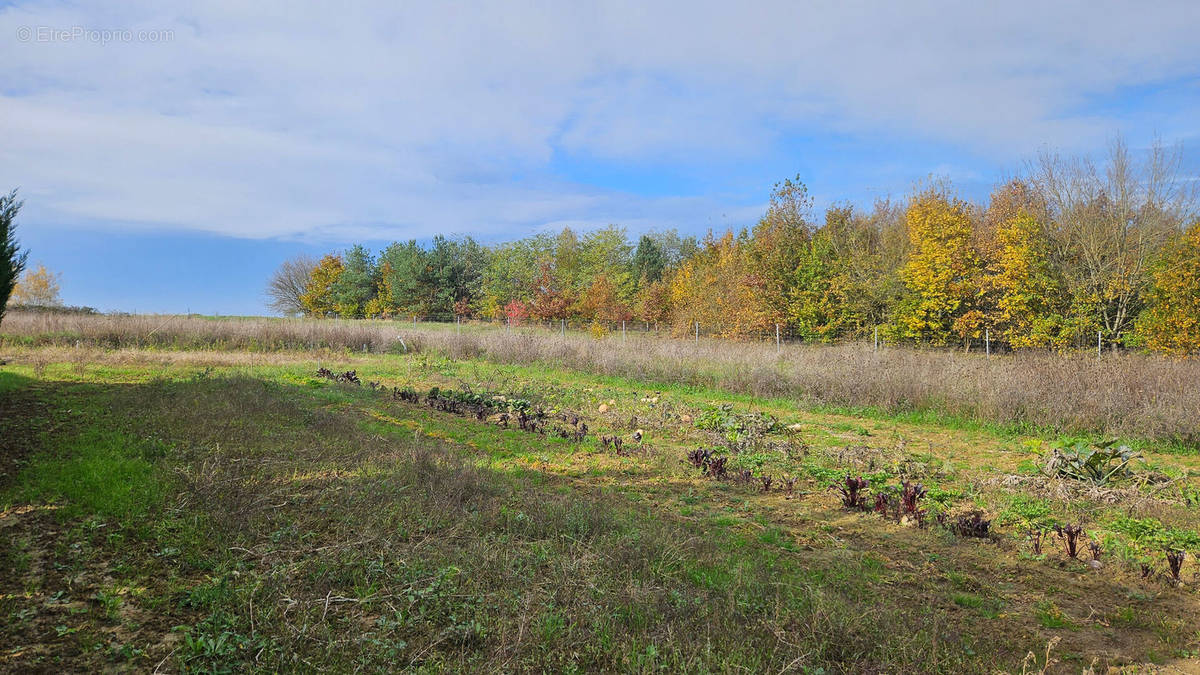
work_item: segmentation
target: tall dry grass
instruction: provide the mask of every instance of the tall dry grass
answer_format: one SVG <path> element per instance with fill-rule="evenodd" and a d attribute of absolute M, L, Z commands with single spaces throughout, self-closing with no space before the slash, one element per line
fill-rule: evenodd
<path fill-rule="evenodd" d="M 702 341 L 610 338 L 598 341 L 579 337 L 466 332 L 454 333 L 413 333 L 409 344 L 417 349 L 433 349 L 459 358 L 478 357 L 509 363 L 549 362 L 600 374 L 709 387 L 759 396 L 794 398 L 800 403 L 873 408 L 889 412 L 934 411 L 957 417 L 1006 424 L 1032 425 L 1065 431 L 1128 435 L 1200 445 L 1200 362 L 1137 354 L 1107 354 L 1101 359 L 1083 354 L 1021 353 L 990 357 L 956 352 L 892 348 L 875 351 L 869 343 L 832 346 L 785 345 L 777 355 L 775 345 Z"/>
<path fill-rule="evenodd" d="M 1021 353 L 993 356 L 896 348 L 874 351 L 870 345 L 813 346 L 785 345 L 777 354 L 775 345 L 704 340 L 699 343 L 635 335 L 595 339 L 586 335 L 465 327 L 460 330 L 439 326 L 417 327 L 405 322 L 256 319 L 211 319 L 174 316 L 97 316 L 41 315 L 13 312 L 0 327 L 0 344 L 73 346 L 78 343 L 112 349 L 139 348 L 260 351 L 326 349 L 376 352 L 433 351 L 457 358 L 481 358 L 511 364 L 546 363 L 600 374 L 715 388 L 751 395 L 792 398 L 802 405 L 869 407 L 888 412 L 927 411 L 995 423 L 1033 425 L 1061 430 L 1143 437 L 1200 446 L 1200 362 L 1137 354 L 1105 354 L 1103 358 L 1083 354 Z"/>
<path fill-rule="evenodd" d="M 322 349 L 381 352 L 398 346 L 396 324 L 388 322 L 258 318 L 210 318 L 175 315 L 99 315 L 39 313 L 16 311 L 6 316 L 0 326 L 0 344 L 17 344 L 33 346 L 73 346 L 77 344 L 113 349 L 145 348 L 191 350 L 228 350 L 261 352 Z"/>

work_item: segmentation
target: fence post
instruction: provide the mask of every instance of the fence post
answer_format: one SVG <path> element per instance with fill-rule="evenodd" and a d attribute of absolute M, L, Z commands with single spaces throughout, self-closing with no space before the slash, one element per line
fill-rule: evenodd
<path fill-rule="evenodd" d="M 698 343 L 698 337 L 699 323 L 695 321 L 695 341 L 697 345 Z"/>
<path fill-rule="evenodd" d="M 779 355 L 781 347 L 780 328 L 780 324 L 776 322 L 775 326 L 777 353 Z"/>
<path fill-rule="evenodd" d="M 879 347 L 879 343 L 878 326 L 874 326 L 874 351 L 878 351 Z"/>
<path fill-rule="evenodd" d="M 622 340 L 624 341 L 626 337 L 626 321 L 622 319 Z"/>
<path fill-rule="evenodd" d="M 1102 356 L 1102 331 L 1098 330 L 1097 333 L 1097 357 L 1099 360 Z"/>
<path fill-rule="evenodd" d="M 985 327 L 985 343 L 986 355 L 990 357 L 990 329 Z"/>

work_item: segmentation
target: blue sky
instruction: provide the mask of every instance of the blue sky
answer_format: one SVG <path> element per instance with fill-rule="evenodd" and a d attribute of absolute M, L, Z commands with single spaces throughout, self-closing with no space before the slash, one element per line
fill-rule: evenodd
<path fill-rule="evenodd" d="M 64 302 L 121 310 L 245 314 L 264 313 L 263 285 L 277 264 L 290 255 L 455 232 L 494 242 L 565 225 L 588 228 L 616 222 L 635 232 L 668 226 L 692 233 L 751 224 L 762 211 L 772 182 L 799 174 L 822 207 L 838 199 L 869 205 L 876 196 L 904 197 L 914 182 L 932 174 L 949 178 L 966 197 L 978 199 L 1045 147 L 1079 155 L 1100 153 L 1116 133 L 1136 148 L 1157 137 L 1182 144 L 1193 172 L 1200 133 L 1200 3 L 1046 3 L 636 2 L 355 3 L 353 9 L 303 2 L 134 2 L 0 2 L 0 189 L 19 187 L 26 202 L 18 230 L 33 259 L 61 273 Z"/>

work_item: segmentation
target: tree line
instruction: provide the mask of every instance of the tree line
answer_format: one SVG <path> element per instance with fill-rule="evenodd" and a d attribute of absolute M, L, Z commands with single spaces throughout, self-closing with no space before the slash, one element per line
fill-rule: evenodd
<path fill-rule="evenodd" d="M 568 228 L 487 247 L 469 237 L 435 237 L 428 247 L 413 241 L 393 243 L 377 255 L 360 245 L 320 259 L 290 259 L 276 272 L 269 286 L 274 308 L 284 313 L 353 318 L 423 316 L 500 318 L 512 322 L 565 319 L 603 324 L 625 320 L 655 322 L 687 335 L 697 322 L 721 336 L 740 339 L 773 335 L 778 324 L 791 335 L 818 342 L 869 337 L 878 329 L 885 340 L 943 346 L 972 344 L 987 335 L 994 344 L 1020 348 L 1070 349 L 1102 343 L 1179 354 L 1200 351 L 1200 222 L 1196 221 L 1196 179 L 1183 173 L 1181 150 L 1157 144 L 1138 157 L 1117 139 L 1102 163 L 1044 152 L 1018 176 L 1000 183 L 982 205 L 961 199 L 947 181 L 927 181 L 903 201 L 879 200 L 868 210 L 841 202 L 814 218 L 812 198 L 798 176 L 775 184 L 765 213 L 753 227 L 690 238 L 674 230 L 644 234 L 631 242 L 623 228 L 612 226 L 582 234 Z"/>

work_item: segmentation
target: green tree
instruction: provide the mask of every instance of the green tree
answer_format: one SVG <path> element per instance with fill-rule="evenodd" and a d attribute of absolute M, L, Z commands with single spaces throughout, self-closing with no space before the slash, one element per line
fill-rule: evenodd
<path fill-rule="evenodd" d="M 788 323 L 806 340 L 830 342 L 844 334 L 854 322 L 853 309 L 848 299 L 850 280 L 846 271 L 843 259 L 839 257 L 832 241 L 832 234 L 827 228 L 817 232 L 803 250 L 803 255 L 795 271 L 789 302 Z"/>
<path fill-rule="evenodd" d="M 362 317 L 364 310 L 375 294 L 377 269 L 372 256 L 366 248 L 361 245 L 355 245 L 345 253 L 343 260 L 343 270 L 329 290 L 336 310 L 343 318 L 353 318 Z"/>
<path fill-rule="evenodd" d="M 648 235 L 641 235 L 633 257 L 633 274 L 639 284 L 646 284 L 661 281 L 666 265 L 666 261 L 660 245 Z"/>
<path fill-rule="evenodd" d="M 381 274 L 385 274 L 391 312 L 399 314 L 425 314 L 425 309 L 423 305 L 426 293 L 423 288 L 423 280 L 426 275 L 427 262 L 425 250 L 419 246 L 415 240 L 404 242 L 393 242 L 381 254 L 379 262 Z"/>
<path fill-rule="evenodd" d="M 489 253 L 480 281 L 480 296 L 475 310 L 487 317 L 500 318 L 505 316 L 505 307 L 514 300 L 527 304 L 532 298 L 535 278 L 541 273 L 541 264 L 553 256 L 553 238 L 543 233 L 528 238 L 500 244 Z"/>
<path fill-rule="evenodd" d="M 25 267 L 28 253 L 21 251 L 15 236 L 15 219 L 24 203 L 16 198 L 17 192 L 14 190 L 7 195 L 0 195 L 0 323 L 3 320 L 7 303 L 18 278 Z"/>
<path fill-rule="evenodd" d="M 812 202 L 805 185 L 797 178 L 780 181 L 773 187 L 767 212 L 754 228 L 746 250 L 748 275 L 743 278 L 744 283 L 753 288 L 752 293 L 757 297 L 754 306 L 763 310 L 754 330 L 770 332 L 775 324 L 787 322 L 789 315 L 789 305 L 795 302 L 793 287 L 796 280 L 796 271 L 809 248 L 812 230 L 809 219 Z"/>

